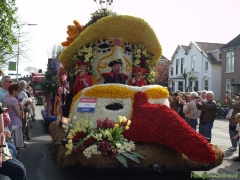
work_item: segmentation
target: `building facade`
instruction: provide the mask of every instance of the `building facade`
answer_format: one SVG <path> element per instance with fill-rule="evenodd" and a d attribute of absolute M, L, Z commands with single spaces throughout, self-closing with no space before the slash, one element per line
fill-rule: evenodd
<path fill-rule="evenodd" d="M 169 78 L 171 82 L 169 87 L 174 91 L 179 90 L 184 92 L 188 92 L 206 90 L 210 90 L 214 92 L 215 99 L 221 99 L 221 74 L 222 68 L 221 66 L 222 62 L 221 57 L 222 59 L 222 53 L 219 49 L 226 44 L 213 43 L 199 42 L 190 42 L 189 46 L 178 45 L 171 59 L 171 69 L 169 74 Z"/>
<path fill-rule="evenodd" d="M 229 88 L 233 93 L 234 94 L 239 94 L 240 92 L 240 34 L 224 46 L 221 48 L 222 54 L 222 75 L 221 73 L 222 79 L 221 94 L 223 97 L 226 96 L 226 92 Z"/>

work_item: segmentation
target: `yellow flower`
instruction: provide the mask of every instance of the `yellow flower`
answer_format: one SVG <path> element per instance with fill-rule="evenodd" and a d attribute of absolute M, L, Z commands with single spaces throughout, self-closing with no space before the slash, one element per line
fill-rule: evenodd
<path fill-rule="evenodd" d="M 143 54 L 145 55 L 147 53 L 146 50 L 143 50 L 142 53 Z"/>
<path fill-rule="evenodd" d="M 122 121 L 123 123 L 127 122 L 127 118 L 124 116 L 122 119 Z"/>
<path fill-rule="evenodd" d="M 131 122 L 132 121 L 128 120 L 127 125 L 128 126 L 130 126 Z"/>
<path fill-rule="evenodd" d="M 119 124 L 115 124 L 114 126 L 115 128 L 119 128 Z"/>
<path fill-rule="evenodd" d="M 118 122 L 120 123 L 118 124 L 121 124 L 123 120 L 122 119 L 121 117 Z"/>
<path fill-rule="evenodd" d="M 141 53 L 141 50 L 139 49 L 138 48 L 137 53 Z"/>
<path fill-rule="evenodd" d="M 128 130 L 129 128 L 129 126 L 125 126 L 125 130 Z"/>

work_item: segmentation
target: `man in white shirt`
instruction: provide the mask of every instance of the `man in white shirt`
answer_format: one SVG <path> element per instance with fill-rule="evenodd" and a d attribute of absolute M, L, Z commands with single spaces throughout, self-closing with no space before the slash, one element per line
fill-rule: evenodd
<path fill-rule="evenodd" d="M 4 76 L 1 80 L 2 87 L 0 89 L 0 102 L 3 102 L 4 98 L 9 94 L 8 89 L 9 86 L 11 85 L 12 81 L 10 76 Z"/>

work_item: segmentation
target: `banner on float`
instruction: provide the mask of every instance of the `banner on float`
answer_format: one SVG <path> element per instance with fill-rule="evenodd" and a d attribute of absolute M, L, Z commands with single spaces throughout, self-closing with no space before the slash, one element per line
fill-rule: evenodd
<path fill-rule="evenodd" d="M 94 112 L 96 105 L 97 98 L 80 98 L 80 100 L 78 106 L 77 112 Z"/>

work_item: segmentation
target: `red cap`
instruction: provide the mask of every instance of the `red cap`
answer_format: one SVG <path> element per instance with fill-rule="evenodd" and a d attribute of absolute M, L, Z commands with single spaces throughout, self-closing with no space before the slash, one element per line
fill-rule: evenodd
<path fill-rule="evenodd" d="M 145 68 L 135 67 L 132 69 L 132 74 L 135 74 L 137 71 L 142 72 L 143 77 L 146 73 L 147 71 Z"/>

